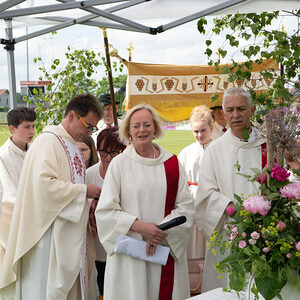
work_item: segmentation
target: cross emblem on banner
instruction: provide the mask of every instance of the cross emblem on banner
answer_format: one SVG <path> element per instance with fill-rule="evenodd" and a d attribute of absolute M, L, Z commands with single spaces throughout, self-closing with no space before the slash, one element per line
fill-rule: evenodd
<path fill-rule="evenodd" d="M 210 89 L 214 83 L 213 84 L 212 80 L 208 79 L 208 77 L 206 76 L 197 84 L 200 86 L 201 89 L 202 87 L 205 93 L 209 87 Z"/>

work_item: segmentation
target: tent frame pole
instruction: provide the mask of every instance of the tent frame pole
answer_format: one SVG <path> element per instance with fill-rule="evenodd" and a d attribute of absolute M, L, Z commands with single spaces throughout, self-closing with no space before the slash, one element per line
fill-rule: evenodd
<path fill-rule="evenodd" d="M 12 22 L 12 18 L 7 18 L 9 19 L 5 19 L 6 25 L 7 26 L 5 30 L 7 39 L 5 43 L 6 44 L 4 48 L 7 52 L 8 75 L 9 85 L 9 97 L 10 109 L 14 109 L 17 105 L 16 96 L 16 79 L 15 70 L 14 49 L 14 45 L 15 43 L 13 37 Z"/>
<path fill-rule="evenodd" d="M 24 0 L 9 0 L 2 2 L 0 5 L 0 12 L 5 11 L 7 9 L 19 4 L 20 3 L 26 1 Z"/>

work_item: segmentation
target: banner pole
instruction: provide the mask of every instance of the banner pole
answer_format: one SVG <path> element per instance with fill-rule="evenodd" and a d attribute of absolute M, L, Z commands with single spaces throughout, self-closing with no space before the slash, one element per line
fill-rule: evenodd
<path fill-rule="evenodd" d="M 106 57 L 108 76 L 110 89 L 111 101 L 113 110 L 114 124 L 114 125 L 118 127 L 117 113 L 116 109 L 116 105 L 114 91 L 113 81 L 111 65 L 109 51 L 109 47 L 107 35 L 106 28 L 102 28 L 103 32 L 104 44 Z"/>

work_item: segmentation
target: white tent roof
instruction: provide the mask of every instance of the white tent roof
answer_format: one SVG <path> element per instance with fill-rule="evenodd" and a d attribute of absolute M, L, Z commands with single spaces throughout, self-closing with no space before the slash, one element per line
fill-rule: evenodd
<path fill-rule="evenodd" d="M 156 34 L 207 15 L 224 15 L 233 13 L 261 12 L 267 10 L 288 10 L 300 8 L 300 0 L 216 0 L 212 1 L 202 0 L 129 0 L 125 1 L 119 0 L 88 0 L 84 1 L 66 0 L 7 0 L 0 3 L 0 21 L 4 26 L 4 19 L 9 18 L 13 19 L 12 28 L 23 27 L 33 25 L 44 25 L 45 29 L 39 31 L 36 35 L 32 34 L 26 38 L 20 39 L 16 38 L 16 43 L 35 36 L 77 24 L 96 26 Z M 163 24 L 157 24 L 157 19 L 164 19 L 173 20 L 169 23 Z"/>
<path fill-rule="evenodd" d="M 16 100 L 16 95 L 14 68 L 14 60 L 13 53 L 15 44 L 47 33 L 78 24 L 140 32 L 151 34 L 161 33 L 165 31 L 207 15 L 224 15 L 228 14 L 282 10 L 300 9 L 300 0 L 215 0 L 211 1 L 203 0 L 118 0 L 88 0 L 84 1 L 66 0 L 5 0 L 0 2 L 0 26 L 6 27 L 6 37 L 0 37 L 0 43 L 4 45 L 8 53 L 8 59 L 10 86 L 10 106 L 15 108 Z M 14 28 L 40 25 L 39 29 L 23 36 L 15 37 L 12 30 Z M 164 24 L 158 23 L 161 19 L 168 20 L 172 20 Z"/>

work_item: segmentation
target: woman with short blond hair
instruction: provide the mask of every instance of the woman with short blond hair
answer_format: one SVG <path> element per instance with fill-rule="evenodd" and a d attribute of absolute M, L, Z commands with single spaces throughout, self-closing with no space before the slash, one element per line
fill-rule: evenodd
<path fill-rule="evenodd" d="M 163 295 L 168 296 L 164 299 L 182 300 L 190 297 L 189 288 L 186 257 L 186 248 L 194 216 L 193 200 L 188 190 L 186 176 L 176 157 L 152 141 L 156 138 L 160 138 L 163 134 L 158 115 L 150 105 L 137 105 L 130 110 L 120 128 L 120 137 L 130 145 L 111 162 L 107 172 L 96 213 L 99 237 L 107 253 L 107 260 L 104 284 L 104 299 L 109 300 L 129 299 L 134 300 L 142 300 L 162 299 Z M 156 252 L 158 245 L 164 245 L 171 249 L 165 266 L 113 252 L 117 239 L 120 235 L 124 235 L 147 242 L 144 251 L 147 256 L 153 256 Z M 181 225 L 165 231 L 160 230 L 156 225 L 182 215 L 186 216 L 187 222 Z"/>

